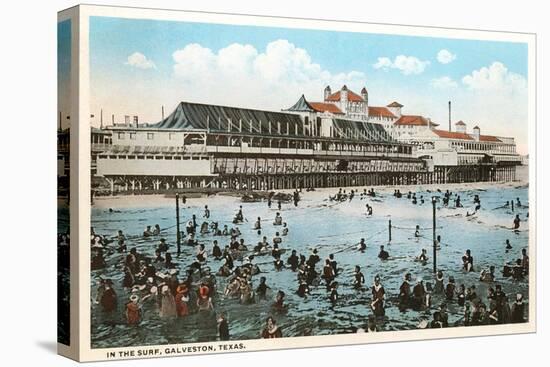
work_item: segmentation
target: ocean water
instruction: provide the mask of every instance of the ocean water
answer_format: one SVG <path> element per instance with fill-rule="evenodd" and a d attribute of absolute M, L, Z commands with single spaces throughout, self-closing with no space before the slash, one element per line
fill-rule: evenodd
<path fill-rule="evenodd" d="M 333 306 L 323 281 L 318 287 L 311 287 L 311 295 L 304 300 L 295 294 L 298 286 L 296 274 L 289 269 L 275 271 L 271 256 L 255 257 L 262 273 L 253 277 L 254 290 L 261 276 L 265 276 L 270 289 L 267 300 L 244 306 L 237 300 L 222 297 L 227 279 L 217 276 L 217 293 L 213 299 L 216 314 L 223 311 L 227 316 L 232 340 L 258 338 L 268 315 L 273 315 L 285 336 L 318 335 L 347 333 L 364 326 L 371 311 L 369 305 L 372 300 L 370 290 L 375 275 L 379 275 L 386 290 L 386 318 L 377 325 L 379 331 L 416 329 L 421 320 L 431 320 L 431 315 L 444 300 L 442 296 L 434 295 L 431 310 L 400 312 L 397 298 L 404 275 L 409 271 L 415 279 L 421 277 L 427 282 L 435 283 L 432 268 L 432 208 L 430 197 L 443 195 L 435 190 L 429 192 L 419 187 L 416 192 L 420 204 L 414 205 L 404 196 L 397 200 L 390 189 L 374 198 L 360 198 L 358 194 L 351 202 L 329 202 L 327 197 L 336 193 L 336 189 L 304 193 L 298 207 L 284 203 L 281 213 L 290 230 L 279 247 L 289 250 L 281 257 L 286 262 L 292 248 L 308 257 L 314 247 L 318 250 L 322 261 L 316 266 L 319 273 L 329 254 L 333 253 L 341 271 L 336 278 L 340 300 Z M 528 186 L 510 183 L 504 186 L 485 186 L 477 189 L 472 187 L 450 190 L 460 195 L 464 208 L 442 208 L 438 202 L 436 213 L 436 231 L 442 238 L 442 247 L 437 253 L 438 268 L 444 272 L 445 284 L 450 274 L 455 278 L 456 284 L 475 285 L 484 302 L 487 285 L 479 282 L 479 272 L 493 264 L 496 268 L 497 280 L 512 302 L 519 291 L 528 303 L 528 282 L 501 277 L 502 264 L 521 258 L 521 250 L 529 245 Z M 146 304 L 143 310 L 143 320 L 139 326 L 129 326 L 124 323 L 123 310 L 129 294 L 122 286 L 124 255 L 115 253 L 106 257 L 108 267 L 92 272 L 92 298 L 96 294 L 99 276 L 104 275 L 113 279 L 119 299 L 119 310 L 113 315 L 104 315 L 98 305 L 92 304 L 91 329 L 92 347 L 118 347 L 217 340 L 215 314 L 192 314 L 185 318 L 176 320 L 161 319 L 153 302 Z M 176 259 L 175 204 L 165 201 L 156 206 L 140 206 L 138 202 L 128 207 L 119 207 L 113 212 L 100 208 L 92 209 L 92 225 L 96 233 L 109 237 L 121 229 L 128 237 L 127 248 L 136 247 L 139 252 L 152 256 L 160 237 L 144 239 L 140 236 L 146 226 L 158 224 L 163 228 L 162 237 L 166 238 L 178 267 L 183 270 L 193 261 L 196 253 L 194 247 L 182 246 L 182 255 Z M 203 207 L 206 202 L 211 210 L 211 220 L 233 227 L 231 220 L 241 204 L 246 221 L 239 226 L 246 244 L 251 248 L 265 235 L 270 241 L 281 227 L 271 224 L 277 211 L 275 202 L 270 210 L 266 202 L 242 203 L 238 197 L 212 196 L 208 198 L 190 199 L 181 209 L 182 231 L 193 213 L 202 222 Z M 288 311 L 276 314 L 271 307 L 277 290 L 284 290 Z M 460 323 L 463 316 L 462 308 L 454 301 L 448 304 L 449 324 Z M 354 266 L 359 265 L 367 281 L 363 290 L 356 290 L 352 288 Z M 196 237 L 211 252 L 213 239 L 217 239 L 222 249 L 229 241 L 229 237 L 217 237 L 208 234 Z M 461 257 L 466 249 L 471 249 L 476 272 L 463 273 Z M 465 212 L 473 210 L 473 196 L 480 195 L 482 208 L 475 216 L 467 217 Z M 518 198 L 524 204 L 519 209 L 499 208 L 506 202 Z M 384 245 L 392 258 L 386 262 L 377 258 L 380 245 Z M 424 265 L 413 260 L 426 247 L 430 260 Z M 258 235 L 252 227 L 257 216 L 262 217 L 262 234 Z M 365 237 L 368 248 L 364 253 L 357 251 L 354 245 Z M 516 213 L 522 219 L 520 231 L 510 230 Z M 210 257 L 207 264 L 215 272 L 222 264 Z M 414 229 L 417 224 L 421 229 L 421 238 L 414 239 Z M 388 241 L 388 222 L 392 220 L 392 242 Z M 367 217 L 365 207 L 367 203 L 373 207 L 373 215 Z M 510 239 L 513 249 L 505 252 L 505 239 Z M 420 205 L 421 195 L 427 201 Z"/>

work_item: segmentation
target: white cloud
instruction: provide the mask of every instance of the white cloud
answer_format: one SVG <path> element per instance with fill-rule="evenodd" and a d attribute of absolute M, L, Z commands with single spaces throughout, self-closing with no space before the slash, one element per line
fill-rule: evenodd
<path fill-rule="evenodd" d="M 379 57 L 377 61 L 373 66 L 376 69 L 382 69 L 386 71 L 390 69 L 393 65 L 393 64 L 390 58 L 386 57 Z"/>
<path fill-rule="evenodd" d="M 129 55 L 125 64 L 128 65 L 138 68 L 143 69 L 147 69 L 156 68 L 156 66 L 153 61 L 149 60 L 145 55 L 139 52 L 134 52 L 133 54 Z"/>
<path fill-rule="evenodd" d="M 489 65 L 478 69 L 463 77 L 461 81 L 464 88 L 457 88 L 453 98 L 453 105 L 457 106 L 456 111 L 460 111 L 460 119 L 480 125 L 482 133 L 491 135 L 515 137 L 518 147 L 527 147 L 528 96 L 527 89 L 527 81 L 524 76 L 510 71 L 502 62 L 494 62 Z"/>
<path fill-rule="evenodd" d="M 458 87 L 458 83 L 454 80 L 448 76 L 444 76 L 439 78 L 435 78 L 431 80 L 431 86 L 437 89 L 451 89 L 456 88 Z"/>
<path fill-rule="evenodd" d="M 251 107 L 280 109 L 286 107 L 303 93 L 311 100 L 321 100 L 324 87 L 328 84 L 335 89 L 347 84 L 351 88 L 361 88 L 365 80 L 365 74 L 358 71 L 352 71 L 345 73 L 332 73 L 313 61 L 307 51 L 285 40 L 277 40 L 267 44 L 265 51 L 261 52 L 251 45 L 234 43 L 216 52 L 199 44 L 189 44 L 173 53 L 173 71 L 182 87 L 183 98 L 190 100 L 206 100 L 210 103 L 228 104 Z"/>
<path fill-rule="evenodd" d="M 392 69 L 396 69 L 400 70 L 402 74 L 406 75 L 417 74 L 421 74 L 431 62 L 421 60 L 413 56 L 397 55 L 393 61 L 387 57 L 379 57 L 377 61 L 373 66 L 376 69 L 381 69 L 385 71 Z"/>
<path fill-rule="evenodd" d="M 451 62 L 455 60 L 457 56 L 446 49 L 442 49 L 438 52 L 437 57 L 437 59 L 440 63 L 445 64 L 451 63 Z"/>
<path fill-rule="evenodd" d="M 502 62 L 493 62 L 490 66 L 481 68 L 478 70 L 474 70 L 471 74 L 467 75 L 462 78 L 462 83 L 472 90 L 484 91 L 493 90 L 504 92 L 521 92 L 525 90 L 527 86 L 527 82 L 524 76 L 511 72 Z"/>

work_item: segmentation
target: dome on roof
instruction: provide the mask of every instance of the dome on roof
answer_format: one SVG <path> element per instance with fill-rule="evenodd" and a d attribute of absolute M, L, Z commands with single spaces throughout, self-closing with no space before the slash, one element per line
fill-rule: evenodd
<path fill-rule="evenodd" d="M 361 94 L 367 94 L 368 92 L 366 88 L 367 87 L 363 87 L 361 91 Z"/>
<path fill-rule="evenodd" d="M 395 101 L 387 105 L 387 107 L 398 107 L 400 108 L 404 106 L 399 103 Z"/>
<path fill-rule="evenodd" d="M 340 89 L 342 90 L 345 91 L 349 90 L 348 89 L 346 85 L 342 85 L 344 86 Z"/>
<path fill-rule="evenodd" d="M 330 91 L 331 89 L 329 85 L 328 84 L 325 88 L 325 91 Z"/>

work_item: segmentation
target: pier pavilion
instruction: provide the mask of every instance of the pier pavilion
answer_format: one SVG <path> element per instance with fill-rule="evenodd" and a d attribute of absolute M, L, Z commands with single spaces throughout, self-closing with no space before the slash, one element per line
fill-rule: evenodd
<path fill-rule="evenodd" d="M 433 180 L 424 160 L 414 157 L 412 144 L 398 142 L 389 135 L 381 124 L 330 116 L 311 116 L 289 111 L 277 112 L 186 102 L 181 102 L 171 114 L 157 124 L 136 126 L 128 125 L 107 127 L 112 135 L 112 145 L 97 156 L 97 173 L 107 179 L 113 191 L 158 191 L 185 188 L 256 189 L 280 189 L 366 185 L 426 183 Z"/>

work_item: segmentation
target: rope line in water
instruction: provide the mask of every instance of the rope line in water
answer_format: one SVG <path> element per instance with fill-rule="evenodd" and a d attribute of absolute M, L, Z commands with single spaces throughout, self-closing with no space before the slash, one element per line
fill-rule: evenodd
<path fill-rule="evenodd" d="M 392 224 L 391 228 L 394 229 L 414 230 L 416 230 L 416 227 L 409 227 L 395 226 Z M 433 229 L 433 227 L 420 227 L 417 229 L 422 230 L 429 230 Z M 437 229 L 441 229 L 444 227 L 440 226 L 436 226 L 435 228 Z"/>
<path fill-rule="evenodd" d="M 142 235 L 124 235 L 126 241 L 127 240 L 136 240 L 146 238 Z M 175 225 L 164 228 L 160 230 L 160 233 L 164 232 L 177 226 L 177 224 Z M 118 237 L 118 235 L 114 235 L 110 237 L 112 240 L 116 240 Z M 106 238 L 106 236 L 102 236 L 105 238 Z"/>
<path fill-rule="evenodd" d="M 330 235 L 320 236 L 318 237 L 319 239 L 336 237 L 359 233 L 366 232 L 366 230 L 365 229 L 357 231 Z M 379 232 L 375 234 L 374 234 L 370 236 L 374 236 L 384 231 L 386 231 L 386 227 Z"/>
<path fill-rule="evenodd" d="M 355 243 L 351 245 L 339 250 L 333 253 L 339 253 L 355 247 L 357 247 L 358 244 Z M 384 229 L 372 235 L 367 238 L 365 238 L 365 241 L 373 239 L 373 238 L 382 233 L 385 232 L 386 229 Z"/>
<path fill-rule="evenodd" d="M 336 234 L 321 236 L 317 238 L 321 239 L 338 237 L 361 233 L 368 231 L 365 229 L 355 231 Z M 143 235 L 125 235 L 125 240 L 133 240 L 144 239 Z M 392 224 L 391 229 L 410 230 L 416 230 L 416 227 L 408 227 L 396 226 Z M 388 228 L 384 228 L 378 232 L 371 235 L 365 238 L 365 240 L 369 240 L 373 238 L 381 233 L 386 231 Z M 177 224 L 171 226 L 160 229 L 160 233 L 165 232 L 173 228 L 177 227 Z M 432 227 L 420 227 L 419 230 L 428 230 L 432 229 Z M 116 240 L 117 236 L 116 234 L 110 238 Z M 180 223 L 180 225 L 185 227 L 187 223 Z M 438 229 L 443 229 L 442 225 L 435 228 Z M 269 219 L 265 219 L 261 221 L 270 221 Z M 221 221 L 217 221 L 218 223 Z"/>

